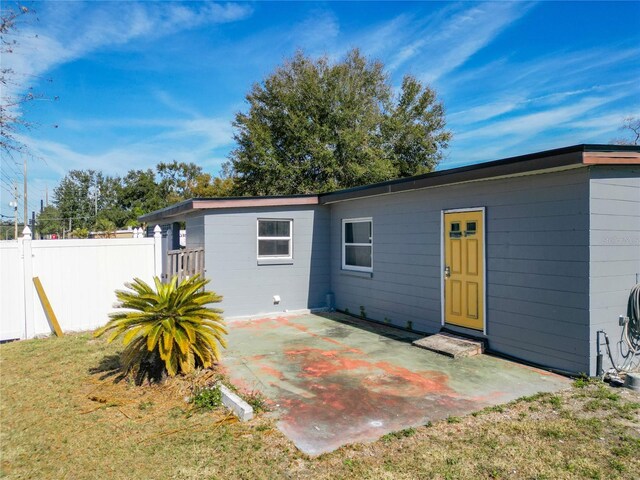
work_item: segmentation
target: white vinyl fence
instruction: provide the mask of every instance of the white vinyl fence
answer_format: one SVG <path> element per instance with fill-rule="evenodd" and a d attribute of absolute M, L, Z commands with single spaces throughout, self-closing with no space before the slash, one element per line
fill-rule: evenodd
<path fill-rule="evenodd" d="M 89 330 L 102 326 L 108 321 L 108 314 L 114 311 L 113 305 L 116 301 L 114 290 L 124 288 L 124 283 L 138 277 L 149 283 L 155 275 L 161 276 L 163 254 L 160 228 L 156 227 L 154 238 L 51 240 L 31 240 L 31 232 L 26 228 L 23 237 L 15 241 L 0 241 L 0 341 L 31 338 L 52 332 L 33 282 L 34 276 L 39 278 L 63 332 Z"/>

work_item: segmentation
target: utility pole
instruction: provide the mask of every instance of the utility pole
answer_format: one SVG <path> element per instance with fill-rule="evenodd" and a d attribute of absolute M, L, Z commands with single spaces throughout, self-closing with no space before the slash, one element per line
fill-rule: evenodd
<path fill-rule="evenodd" d="M 48 184 L 45 184 L 45 200 L 46 198 L 45 205 L 48 206 L 49 206 L 48 197 Z"/>
<path fill-rule="evenodd" d="M 28 221 L 28 207 L 27 202 L 28 204 L 27 185 L 27 156 L 23 152 L 23 172 L 24 186 L 23 184 L 24 190 L 24 201 L 23 210 L 24 214 L 23 217 L 24 225 L 26 228 Z"/>
<path fill-rule="evenodd" d="M 18 218 L 17 214 L 18 206 L 18 188 L 17 183 L 14 182 L 14 200 L 8 205 L 13 206 L 14 210 L 14 239 L 16 239 L 17 241 L 18 235 Z"/>

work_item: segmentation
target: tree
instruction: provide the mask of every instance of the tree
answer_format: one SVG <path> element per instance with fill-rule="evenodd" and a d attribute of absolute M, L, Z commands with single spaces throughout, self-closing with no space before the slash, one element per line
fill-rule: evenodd
<path fill-rule="evenodd" d="M 1 65 L 0 70 L 0 83 L 2 90 L 0 97 L 0 151 L 4 154 L 10 154 L 23 150 L 24 146 L 17 138 L 20 129 L 29 126 L 20 113 L 19 106 L 36 98 L 30 88 L 25 94 L 18 94 L 8 93 L 20 88 L 16 72 L 11 68 Z M 18 5 L 5 8 L 0 9 L 0 57 L 5 57 L 13 52 L 17 44 L 16 35 L 19 20 L 24 16 L 32 13 L 27 7 Z"/>
<path fill-rule="evenodd" d="M 445 128 L 444 109 L 432 89 L 410 76 L 405 77 L 399 94 L 395 95 L 382 63 L 368 60 L 357 49 L 349 52 L 343 61 L 331 65 L 326 57 L 314 60 L 299 53 L 279 67 L 260 84 L 255 84 L 246 97 L 250 111 L 237 113 L 233 124 L 236 130 L 234 137 L 238 145 L 225 166 L 231 173 L 234 184 L 233 194 L 241 195 L 297 194 L 321 192 L 350 187 L 431 171 L 442 158 L 442 150 L 447 147 L 451 134 Z"/>
<path fill-rule="evenodd" d="M 97 213 L 105 211 L 116 215 L 120 214 L 118 207 L 118 191 L 120 183 L 120 179 L 116 177 L 108 177 L 99 172 L 90 169 L 88 170 L 72 170 L 65 176 L 54 190 L 54 204 L 65 222 L 70 222 L 71 228 L 92 229 L 97 219 Z M 117 224 L 108 214 L 103 216 Z M 69 223 L 65 226 L 69 230 Z"/>
<path fill-rule="evenodd" d="M 156 168 L 158 175 L 160 179 L 159 186 L 162 197 L 170 204 L 190 198 L 192 189 L 197 183 L 197 178 L 203 174 L 201 167 L 193 163 L 178 162 L 174 160 L 172 163 L 159 163 Z"/>
<path fill-rule="evenodd" d="M 223 178 L 217 177 L 213 178 L 210 174 L 203 171 L 202 167 L 192 163 L 178 162 L 174 160 L 172 163 L 159 163 L 156 168 L 158 174 L 159 180 L 158 184 L 160 196 L 163 198 L 167 205 L 191 198 L 200 198 L 222 196 L 230 196 L 233 183 L 233 179 L 227 177 Z"/>
<path fill-rule="evenodd" d="M 617 138 L 612 140 L 611 143 L 621 145 L 640 145 L 640 118 L 632 116 L 624 118 L 622 126 L 618 130 L 624 131 L 626 135 L 630 134 L 630 138 Z"/>
<path fill-rule="evenodd" d="M 119 228 L 138 225 L 138 217 L 176 202 L 190 198 L 197 197 L 229 196 L 234 182 L 231 178 L 214 178 L 209 174 L 202 171 L 202 167 L 192 163 L 179 163 L 175 161 L 170 163 L 159 163 L 155 170 L 130 170 L 123 178 L 105 175 L 101 172 L 93 170 L 73 170 L 67 173 L 54 190 L 55 217 L 64 229 L 96 229 L 102 231 L 113 231 Z M 45 214 L 42 218 L 48 221 L 49 216 Z"/>
<path fill-rule="evenodd" d="M 39 233 L 44 235 L 59 234 L 63 231 L 63 224 L 58 209 L 51 205 L 47 205 L 37 217 L 37 229 Z"/>
<path fill-rule="evenodd" d="M 162 197 L 158 183 L 156 181 L 156 173 L 151 169 L 145 170 L 130 170 L 122 180 L 122 186 L 120 191 L 119 204 L 120 207 L 133 212 L 141 211 L 145 213 L 165 207 L 167 203 Z"/>
<path fill-rule="evenodd" d="M 20 139 L 20 133 L 34 126 L 24 117 L 22 107 L 34 100 L 45 98 L 43 94 L 35 92 L 32 86 L 28 86 L 24 84 L 25 75 L 9 66 L 10 62 L 4 60 L 0 66 L 0 154 L 5 155 L 11 155 L 28 150 L 26 145 Z M 19 43 L 17 39 L 19 35 L 19 23 L 28 16 L 34 15 L 35 11 L 18 3 L 2 2 L 0 6 L 0 58 L 5 59 L 14 52 Z"/>

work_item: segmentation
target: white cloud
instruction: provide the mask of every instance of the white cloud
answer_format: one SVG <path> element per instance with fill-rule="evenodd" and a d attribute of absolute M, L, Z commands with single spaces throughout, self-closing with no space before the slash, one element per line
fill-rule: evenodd
<path fill-rule="evenodd" d="M 521 100 L 511 101 L 507 99 L 505 100 L 501 100 L 490 103 L 477 106 L 453 113 L 448 116 L 449 120 L 453 121 L 457 124 L 466 124 L 475 123 L 487 120 L 515 110 L 521 102 Z"/>
<path fill-rule="evenodd" d="M 43 4 L 44 10 L 39 12 L 39 16 L 44 17 L 41 22 L 33 26 L 23 25 L 20 32 L 20 40 L 12 53 L 3 56 L 3 68 L 11 68 L 19 75 L 27 78 L 42 76 L 55 67 L 76 60 L 101 49 L 123 46 L 134 40 L 157 38 L 204 26 L 231 22 L 243 19 L 251 14 L 252 10 L 248 5 L 232 4 L 201 3 L 191 7 L 186 4 L 105 2 L 87 4 L 71 2 L 64 2 L 53 5 Z M 10 91 L 5 93 L 11 95 L 17 92 Z"/>
<path fill-rule="evenodd" d="M 88 131 L 116 125 L 121 128 L 146 126 L 161 130 L 136 141 L 119 144 L 95 153 L 79 151 L 62 143 L 34 137 L 24 137 L 20 139 L 29 145 L 35 157 L 46 159 L 46 166 L 37 163 L 34 167 L 42 169 L 40 173 L 43 177 L 46 171 L 52 171 L 58 176 L 63 176 L 68 170 L 90 168 L 103 171 L 108 174 L 122 175 L 132 168 L 149 168 L 164 160 L 176 160 L 211 166 L 211 173 L 216 173 L 222 162 L 219 150 L 227 150 L 233 142 L 233 134 L 229 118 L 203 118 L 193 119 L 155 119 L 150 121 L 143 119 L 134 119 L 84 120 L 80 124 L 84 126 L 83 133 L 89 135 Z"/>
<path fill-rule="evenodd" d="M 533 4 L 516 2 L 488 2 L 473 5 L 471 8 L 467 8 L 469 4 L 463 4 L 463 9 L 454 10 L 450 8 L 439 12 L 431 18 L 414 20 L 396 39 L 400 45 L 389 61 L 389 67 L 394 70 L 410 62 L 420 67 L 414 67 L 418 76 L 428 83 L 432 83 L 464 64 L 479 51 L 489 44 L 503 31 L 528 12 Z"/>
<path fill-rule="evenodd" d="M 611 102 L 621 97 L 621 94 L 616 95 L 585 98 L 574 104 L 550 109 L 534 113 L 529 113 L 504 119 L 481 128 L 469 130 L 456 136 L 457 141 L 469 139 L 476 141 L 492 138 L 500 138 L 503 142 L 505 137 L 516 136 L 521 141 L 549 128 L 557 128 L 572 121 L 590 111 L 596 108 Z"/>
<path fill-rule="evenodd" d="M 634 85 L 633 80 L 602 85 L 597 85 L 585 88 L 556 92 L 527 98 L 512 92 L 507 92 L 490 103 L 478 105 L 451 113 L 448 117 L 451 122 L 458 126 L 484 122 L 508 113 L 524 109 L 551 107 L 574 101 L 574 97 L 580 97 L 586 94 L 614 92 L 617 98 L 620 94 L 620 87 L 629 87 Z M 533 90 L 529 94 L 536 94 Z"/>

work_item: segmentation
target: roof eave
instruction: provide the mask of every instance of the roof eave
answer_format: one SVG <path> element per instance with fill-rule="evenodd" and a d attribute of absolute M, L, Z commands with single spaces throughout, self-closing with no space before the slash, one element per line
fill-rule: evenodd
<path fill-rule="evenodd" d="M 233 208 L 294 206 L 319 205 L 319 200 L 318 195 L 311 195 L 274 196 L 262 197 L 230 197 L 208 198 L 194 198 L 177 204 L 142 216 L 137 219 L 144 223 L 158 222 L 179 221 L 183 219 L 188 215 L 203 210 L 227 209 Z"/>

